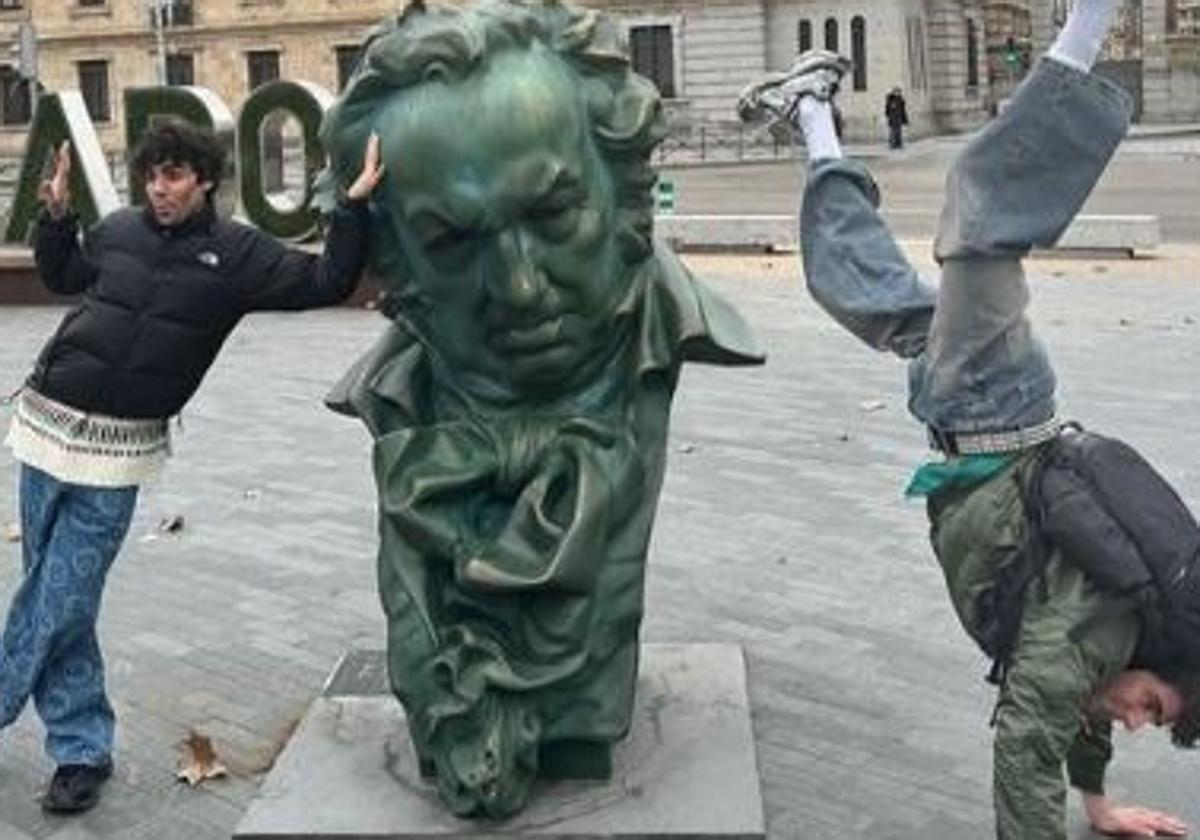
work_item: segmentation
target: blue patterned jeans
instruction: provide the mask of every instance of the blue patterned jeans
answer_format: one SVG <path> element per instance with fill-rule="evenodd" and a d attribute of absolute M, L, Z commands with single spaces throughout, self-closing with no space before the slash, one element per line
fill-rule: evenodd
<path fill-rule="evenodd" d="M 31 695 L 46 729 L 46 751 L 56 764 L 102 764 L 110 758 L 115 717 L 105 693 L 103 661 L 95 632 L 105 578 L 128 530 L 139 488 L 96 488 L 64 483 L 33 467 L 21 465 L 20 492 L 24 577 L 10 605 L 0 645 L 0 730 L 16 720 Z"/>

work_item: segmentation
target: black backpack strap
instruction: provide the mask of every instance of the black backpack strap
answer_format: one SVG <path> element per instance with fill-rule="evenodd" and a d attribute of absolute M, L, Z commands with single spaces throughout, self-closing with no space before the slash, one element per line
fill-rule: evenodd
<path fill-rule="evenodd" d="M 1031 474 L 1020 490 L 1027 530 L 1026 537 L 1017 558 L 999 573 L 987 595 L 991 604 L 988 640 L 985 650 L 994 660 L 985 680 L 999 687 L 1005 682 L 1021 627 L 1025 597 L 1030 585 L 1036 581 L 1041 581 L 1044 587 L 1045 573 L 1051 554 L 1051 546 L 1046 538 L 1042 524 L 1041 483 L 1046 466 L 1056 450 L 1056 439 L 1042 445 L 1034 464 Z"/>

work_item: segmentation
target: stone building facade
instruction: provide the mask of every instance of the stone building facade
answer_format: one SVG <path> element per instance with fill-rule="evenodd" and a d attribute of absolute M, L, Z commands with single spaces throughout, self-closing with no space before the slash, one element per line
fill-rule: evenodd
<path fill-rule="evenodd" d="M 883 136 L 882 101 L 894 85 L 905 89 L 915 134 L 970 128 L 984 118 L 989 100 L 983 0 L 584 0 L 592 5 L 619 16 L 628 28 L 636 64 L 663 88 L 674 131 L 683 136 L 706 128 L 715 135 L 738 130 L 732 106 L 745 82 L 768 70 L 785 68 L 804 45 L 833 46 L 858 58 L 859 70 L 841 101 L 850 138 L 877 140 Z M 48 89 L 81 88 L 94 114 L 104 146 L 115 154 L 122 150 L 122 88 L 167 81 L 199 84 L 213 89 L 235 112 L 256 83 L 275 77 L 309 80 L 336 92 L 364 31 L 382 16 L 399 11 L 397 0 L 0 0 L 0 56 L 17 44 L 21 27 L 36 30 L 39 81 Z M 0 157 L 20 150 L 30 99 L 14 62 L 0 69 Z M 161 2 L 167 12 L 161 40 L 157 35 L 153 9 Z"/>
<path fill-rule="evenodd" d="M 38 79 L 48 90 L 79 89 L 84 95 L 106 151 L 120 151 L 124 141 L 122 91 L 125 87 L 159 85 L 165 72 L 168 82 L 200 85 L 211 89 L 236 113 L 254 85 L 277 78 L 309 80 L 336 92 L 339 80 L 339 61 L 344 74 L 366 30 L 387 14 L 396 12 L 396 3 L 385 0 L 162 0 L 165 25 L 160 49 L 154 17 L 155 0 L 0 0 L 0 54 L 18 39 L 21 26 L 33 24 L 38 36 Z M 0 155 L 12 155 L 24 141 L 23 113 L 10 113 L 11 108 L 0 113 Z M 12 95 L 2 100 L 11 107 Z"/>
<path fill-rule="evenodd" d="M 881 141 L 887 134 L 882 112 L 885 93 L 898 86 L 904 89 L 915 134 L 963 130 L 977 125 L 986 117 L 988 104 L 983 0 L 635 0 L 587 0 L 587 4 L 617 14 L 628 26 L 636 63 L 644 43 L 652 55 L 671 54 L 670 69 L 654 70 L 650 62 L 638 62 L 642 70 L 675 94 L 667 101 L 675 133 L 693 133 L 701 126 L 715 133 L 737 129 L 732 106 L 745 83 L 765 72 L 787 68 L 798 52 L 809 47 L 830 47 L 854 58 L 859 69 L 838 99 L 850 139 Z"/>
<path fill-rule="evenodd" d="M 831 46 L 855 58 L 859 66 L 840 99 L 849 139 L 879 141 L 884 137 L 883 98 L 892 87 L 902 87 L 908 102 L 912 135 L 968 130 L 980 123 L 1023 73 L 1031 55 L 1049 43 L 1068 0 L 581 0 L 620 17 L 628 29 L 635 65 L 662 88 L 675 135 L 739 132 L 732 106 L 744 83 L 766 71 L 785 68 L 805 46 Z M 308 80 L 336 92 L 354 62 L 363 33 L 377 20 L 400 9 L 399 0 L 0 0 L 0 157 L 15 157 L 23 146 L 31 98 L 20 54 L 21 39 L 37 41 L 37 78 L 49 90 L 80 88 L 94 115 L 103 145 L 116 157 L 123 152 L 123 88 L 161 82 L 198 84 L 213 89 L 236 113 L 254 85 L 275 78 Z M 1200 120 L 1200 0 L 1126 0 L 1137 7 L 1141 32 L 1136 71 L 1147 120 L 1165 121 Z M 1023 60 L 1004 63 L 1008 38 L 1015 38 Z M 154 11 L 161 5 L 164 18 L 160 38 Z"/>
<path fill-rule="evenodd" d="M 1110 50 L 1116 49 L 1117 55 L 1109 54 L 1107 62 L 1137 98 L 1138 117 L 1142 122 L 1171 123 L 1200 121 L 1200 4 L 1195 0 L 1125 0 L 1126 13 L 1121 17 L 1127 29 L 1108 42 Z M 1050 2 L 1026 0 L 1030 9 L 1033 50 L 1039 52 L 1047 48 L 1070 7 L 1071 0 L 1054 0 Z"/>

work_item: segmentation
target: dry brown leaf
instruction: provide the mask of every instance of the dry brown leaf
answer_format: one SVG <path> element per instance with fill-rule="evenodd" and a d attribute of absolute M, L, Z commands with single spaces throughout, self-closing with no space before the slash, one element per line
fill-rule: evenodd
<path fill-rule="evenodd" d="M 193 730 L 182 744 L 183 754 L 177 774 L 177 780 L 184 781 L 194 787 L 206 780 L 224 777 L 228 771 L 219 761 L 210 738 Z"/>
<path fill-rule="evenodd" d="M 20 526 L 14 523 L 6 523 L 3 529 L 3 537 L 6 542 L 14 543 L 22 540 L 22 532 Z"/>

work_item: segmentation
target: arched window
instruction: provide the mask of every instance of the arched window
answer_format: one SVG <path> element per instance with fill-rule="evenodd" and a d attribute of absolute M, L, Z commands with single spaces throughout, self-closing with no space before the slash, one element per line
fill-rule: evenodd
<path fill-rule="evenodd" d="M 839 38 L 838 23 L 836 19 L 831 17 L 827 19 L 824 24 L 824 42 L 825 49 L 833 52 L 837 52 L 839 48 Z"/>
<path fill-rule="evenodd" d="M 867 40 L 865 19 L 861 16 L 855 16 L 851 22 L 851 56 L 853 63 L 853 90 L 858 91 L 867 91 L 867 57 L 866 40 Z"/>
<path fill-rule="evenodd" d="M 806 19 L 802 19 L 798 21 L 797 29 L 798 51 L 803 52 L 812 49 L 812 25 L 810 20 Z"/>
<path fill-rule="evenodd" d="M 966 47 L 967 73 L 967 88 L 972 89 L 978 88 L 979 83 L 978 60 L 978 36 L 976 24 L 973 19 L 968 19 L 966 23 L 967 42 Z"/>

